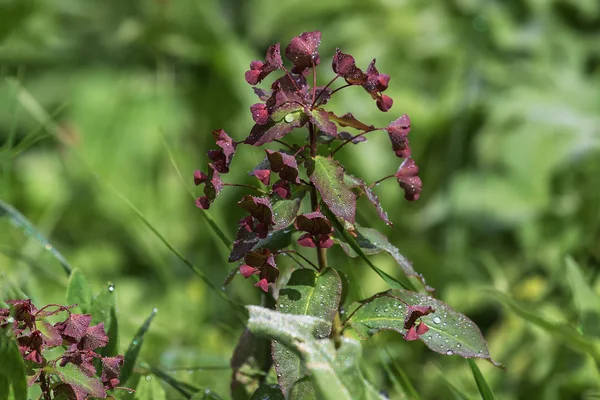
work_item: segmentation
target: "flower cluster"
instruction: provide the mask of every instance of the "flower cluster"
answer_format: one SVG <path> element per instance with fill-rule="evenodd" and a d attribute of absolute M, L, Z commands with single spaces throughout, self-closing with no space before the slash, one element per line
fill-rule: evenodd
<path fill-rule="evenodd" d="M 103 322 L 90 327 L 92 316 L 87 314 L 72 314 L 69 309 L 75 306 L 50 305 L 38 310 L 30 300 L 8 300 L 9 308 L 0 308 L 0 328 L 10 329 L 18 344 L 19 350 L 29 370 L 34 372 L 27 377 L 29 386 L 37 383 L 48 396 L 50 390 L 57 396 L 62 393 L 69 399 L 79 400 L 89 397 L 106 397 L 106 390 L 114 389 L 119 383 L 119 373 L 124 361 L 123 356 L 104 357 L 97 353 L 97 349 L 104 347 L 108 344 L 109 339 L 105 332 Z M 77 384 L 76 379 L 63 380 L 66 364 L 71 364 L 84 374 L 86 378 L 86 384 Z M 53 359 L 46 359 L 46 350 L 53 348 L 66 348 L 61 355 Z M 53 324 L 47 322 L 47 318 L 64 312 L 69 314 L 64 321 Z M 99 360 L 102 366 L 100 379 L 96 378 L 95 360 Z M 72 379 L 74 374 L 68 374 Z"/>
<path fill-rule="evenodd" d="M 270 284 L 275 283 L 279 275 L 276 259 L 295 231 L 300 233 L 296 240 L 298 245 L 305 248 L 315 248 L 319 252 L 334 245 L 332 222 L 324 211 L 331 211 L 352 233 L 355 220 L 357 198 L 363 197 L 374 206 L 384 223 L 391 224 L 372 188 L 382 180 L 369 184 L 347 172 L 343 166 L 332 157 L 347 144 L 356 144 L 366 141 L 366 134 L 378 131 L 387 131 L 395 155 L 403 160 L 398 170 L 385 178 L 396 178 L 408 201 L 418 200 L 422 185 L 409 145 L 410 118 L 405 114 L 381 128 L 363 123 L 352 114 L 337 115 L 324 107 L 333 95 L 345 88 L 359 86 L 369 94 L 381 111 L 388 112 L 393 104 L 393 99 L 384 93 L 388 88 L 391 76 L 379 72 L 374 58 L 364 70 L 357 66 L 354 57 L 337 49 L 331 61 L 334 77 L 324 86 L 317 85 L 316 67 L 322 62 L 318 50 L 321 40 L 321 31 L 305 32 L 293 38 L 285 49 L 283 56 L 292 63 L 291 68 L 285 67 L 280 43 L 273 44 L 267 50 L 264 60 L 253 60 L 245 76 L 260 101 L 249 107 L 254 125 L 245 139 L 235 142 L 223 129 L 212 131 L 217 148 L 208 152 L 208 172 L 194 171 L 195 185 L 203 185 L 203 195 L 196 200 L 197 207 L 207 210 L 225 186 L 249 186 L 261 196 L 246 195 L 237 204 L 249 214 L 239 221 L 238 233 L 229 259 L 230 263 L 244 259 L 238 270 L 244 277 L 259 276 L 255 286 L 267 292 Z M 275 145 L 280 147 L 265 149 L 265 159 L 249 173 L 257 179 L 257 186 L 226 183 L 221 178 L 227 173 L 237 148 L 241 144 L 250 146 Z M 305 143 L 290 145 L 284 141 L 287 134 L 305 128 Z M 281 76 L 275 77 L 267 88 L 255 87 L 276 71 L 281 71 Z M 310 199 L 311 212 L 300 214 L 301 204 L 305 197 Z M 339 80 L 345 83 L 334 89 L 333 84 Z M 357 131 L 350 133 L 346 129 Z"/>

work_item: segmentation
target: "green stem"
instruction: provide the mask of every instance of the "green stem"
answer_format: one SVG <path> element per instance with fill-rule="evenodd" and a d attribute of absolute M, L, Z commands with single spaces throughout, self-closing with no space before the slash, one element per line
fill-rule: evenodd
<path fill-rule="evenodd" d="M 317 146 L 316 133 L 315 128 L 313 124 L 309 122 L 308 127 L 309 131 L 310 149 L 310 154 L 311 158 L 315 158 L 317 154 Z M 319 271 L 323 271 L 327 266 L 326 248 L 321 248 L 317 240 L 316 246 Z M 314 183 L 310 188 L 311 208 L 313 212 L 319 210 L 319 205 L 316 186 L 315 188 Z"/>

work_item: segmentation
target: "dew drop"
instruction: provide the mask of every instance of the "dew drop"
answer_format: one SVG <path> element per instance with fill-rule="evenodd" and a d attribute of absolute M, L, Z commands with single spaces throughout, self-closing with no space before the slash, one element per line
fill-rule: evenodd
<path fill-rule="evenodd" d="M 108 288 L 109 292 L 113 292 L 115 290 L 115 286 L 113 284 L 109 284 Z"/>
<path fill-rule="evenodd" d="M 52 245 L 48 243 L 45 245 L 45 247 L 47 250 L 51 250 L 52 249 Z"/>
<path fill-rule="evenodd" d="M 455 353 L 451 350 L 447 350 L 449 351 L 446 351 L 446 355 L 452 355 Z"/>
<path fill-rule="evenodd" d="M 462 344 L 458 343 L 455 345 L 459 348 L 462 346 L 460 345 Z"/>
<path fill-rule="evenodd" d="M 437 324 L 441 323 L 441 319 L 440 318 L 436 316 L 436 317 L 433 318 L 433 322 L 436 324 Z"/>
<path fill-rule="evenodd" d="M 294 116 L 291 114 L 287 114 L 284 118 L 285 122 L 290 123 L 294 121 Z"/>
<path fill-rule="evenodd" d="M 150 381 L 152 379 L 150 375 L 147 375 L 145 379 L 147 380 L 145 381 Z"/>
<path fill-rule="evenodd" d="M 158 312 L 158 308 L 154 307 L 153 309 L 153 313 L 157 313 Z"/>
<path fill-rule="evenodd" d="M 15 321 L 13 317 L 8 317 L 10 318 L 7 318 L 6 322 L 10 324 L 14 323 L 14 321 Z"/>
<path fill-rule="evenodd" d="M 139 342 L 138 341 L 137 339 L 134 339 L 132 342 L 133 345 L 136 346 L 137 346 Z"/>

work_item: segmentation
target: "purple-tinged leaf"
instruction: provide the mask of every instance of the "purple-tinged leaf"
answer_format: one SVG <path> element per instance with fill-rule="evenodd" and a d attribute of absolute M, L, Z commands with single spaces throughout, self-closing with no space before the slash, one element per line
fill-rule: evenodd
<path fill-rule="evenodd" d="M 367 138 L 364 136 L 353 135 L 346 131 L 342 131 L 338 133 L 340 134 L 339 135 L 342 140 L 350 140 L 352 144 L 356 144 L 367 141 Z"/>
<path fill-rule="evenodd" d="M 256 233 L 248 229 L 246 221 L 240 225 L 231 253 L 229 257 L 229 262 L 237 261 L 242 258 L 249 251 L 260 248 L 264 248 L 277 249 L 285 247 L 289 241 L 289 237 L 292 229 L 288 229 L 296 217 L 305 191 L 299 191 L 295 196 L 288 200 L 272 199 L 271 206 L 275 223 L 272 227 L 271 231 L 267 237 L 261 240 Z"/>
<path fill-rule="evenodd" d="M 385 94 L 381 94 L 376 100 L 376 104 L 379 109 L 384 112 L 386 112 L 390 110 L 393 105 L 393 99 Z"/>
<path fill-rule="evenodd" d="M 343 181 L 344 175 L 344 171 L 339 162 L 328 157 L 317 156 L 315 159 L 307 163 L 309 179 L 315 186 L 319 192 L 323 200 L 335 215 L 344 219 L 350 223 L 354 223 L 356 210 L 356 197 L 354 193 L 344 185 Z"/>
<path fill-rule="evenodd" d="M 285 199 L 289 199 L 291 196 L 291 189 L 289 183 L 289 182 L 282 180 L 278 180 L 272 187 L 272 192 L 280 197 L 280 198 Z"/>
<path fill-rule="evenodd" d="M 253 119 L 256 124 L 262 125 L 266 124 L 269 118 L 269 113 L 267 109 L 267 106 L 263 103 L 255 103 L 257 104 L 253 104 L 250 108 L 251 114 Z"/>
<path fill-rule="evenodd" d="M 265 169 L 267 170 L 253 170 L 251 174 L 261 181 L 265 186 L 269 186 L 270 180 L 271 170 Z"/>
<path fill-rule="evenodd" d="M 195 181 L 197 177 L 200 183 L 204 183 L 204 188 L 203 190 L 205 195 L 196 199 L 196 204 L 199 208 L 204 209 L 208 209 L 210 205 L 215 199 L 218 195 L 224 186 L 222 181 L 218 172 L 213 165 L 209 163 L 209 171 L 208 175 L 203 173 L 200 171 L 195 171 Z"/>
<path fill-rule="evenodd" d="M 57 367 L 54 371 L 63 383 L 70 386 L 76 395 L 77 400 L 82 400 L 89 396 L 101 398 L 106 398 L 106 393 L 102 384 L 98 379 L 87 376 L 83 371 L 74 365 L 69 363 L 62 367 Z"/>
<path fill-rule="evenodd" d="M 401 268 L 405 275 L 414 277 L 420 280 L 424 287 L 429 291 L 434 291 L 426 283 L 424 277 L 415 271 L 411 262 L 405 256 L 400 253 L 399 249 L 390 243 L 387 237 L 375 229 L 363 227 L 355 223 L 357 235 L 355 240 L 359 246 L 366 255 L 376 254 L 384 251 L 391 255 Z M 347 242 L 337 237 L 337 242 L 348 256 L 354 258 L 359 256 L 351 247 Z"/>
<path fill-rule="evenodd" d="M 43 320 L 41 321 L 37 321 L 36 324 L 37 329 L 40 331 L 45 345 L 47 346 L 54 347 L 62 345 L 63 339 L 61 335 L 57 329 L 49 323 Z"/>
<path fill-rule="evenodd" d="M 282 67 L 283 65 L 280 52 L 280 43 L 269 46 L 266 55 L 265 62 L 258 60 L 251 62 L 250 66 L 250 70 L 246 71 L 245 78 L 248 83 L 253 86 L 259 83 L 272 72 Z"/>
<path fill-rule="evenodd" d="M 422 189 L 422 180 L 417 176 L 419 171 L 418 167 L 412 158 L 408 158 L 403 161 L 395 175 L 401 188 L 404 190 L 406 199 L 410 201 L 418 200 Z"/>
<path fill-rule="evenodd" d="M 319 65 L 320 59 L 317 49 L 321 41 L 321 31 L 314 31 L 312 32 L 306 32 L 293 38 L 290 42 L 285 51 L 285 55 L 294 65 L 293 72 L 299 74 L 303 73 L 314 65 Z"/>
<path fill-rule="evenodd" d="M 387 89 L 389 82 L 390 76 L 386 74 L 380 74 L 375 66 L 375 59 L 373 59 L 366 71 L 367 81 L 362 86 L 371 96 L 377 103 L 378 108 L 382 111 L 387 111 L 391 108 L 393 101 L 389 96 L 383 95 L 380 93 Z"/>
<path fill-rule="evenodd" d="M 73 343 L 75 342 L 79 342 L 85 335 L 92 319 L 92 316 L 88 314 L 70 314 L 66 320 L 62 322 L 54 324 L 54 326 L 59 333 L 68 341 Z"/>
<path fill-rule="evenodd" d="M 330 222 L 321 212 L 317 211 L 309 213 L 298 215 L 296 218 L 294 225 L 297 230 L 307 232 L 313 235 L 327 235 L 331 234 L 332 230 L 332 226 Z"/>
<path fill-rule="evenodd" d="M 88 328 L 85 335 L 78 344 L 78 349 L 89 350 L 93 350 L 108 345 L 109 339 L 105 332 L 104 327 L 104 323 L 100 323 Z"/>
<path fill-rule="evenodd" d="M 308 109 L 304 110 L 309 116 L 310 121 L 321 131 L 332 137 L 338 137 L 336 123 L 330 121 L 328 116 L 328 112 L 323 109 L 316 109 L 311 111 Z"/>
<path fill-rule="evenodd" d="M 351 127 L 358 130 L 363 131 L 372 131 L 377 129 L 372 125 L 367 125 L 363 123 L 354 117 L 352 113 L 347 113 L 341 116 L 337 116 L 332 112 L 328 112 L 329 120 L 336 122 L 340 127 Z"/>
<path fill-rule="evenodd" d="M 213 163 L 215 170 L 221 173 L 229 173 L 229 166 L 235 153 L 236 145 L 232 138 L 222 129 L 217 130 L 213 130 L 212 134 L 215 139 L 216 143 L 220 148 L 220 150 L 210 150 L 208 153 L 208 157 Z"/>
<path fill-rule="evenodd" d="M 392 147 L 397 156 L 404 158 L 410 156 L 409 142 L 407 137 L 411 128 L 409 115 L 403 114 L 401 117 L 391 122 L 387 128 L 385 128 L 392 144 Z"/>
<path fill-rule="evenodd" d="M 258 271 L 259 277 L 259 282 L 254 285 L 268 293 L 268 284 L 275 283 L 279 275 L 279 270 L 277 267 L 273 253 L 267 249 L 263 249 L 260 251 L 251 251 L 245 254 L 244 259 L 247 266 L 254 268 Z"/>
<path fill-rule="evenodd" d="M 245 138 L 245 143 L 250 145 L 259 146 L 282 138 L 293 130 L 302 126 L 305 125 L 308 120 L 307 116 L 302 111 L 296 111 L 285 115 L 282 120 L 278 121 L 269 120 L 267 124 L 263 125 L 255 124 L 246 140 Z"/>
<path fill-rule="evenodd" d="M 456 354 L 466 358 L 481 358 L 492 362 L 495 366 L 502 367 L 502 365 L 492 360 L 486 342 L 477 326 L 470 319 L 454 310 L 444 302 L 425 295 L 410 291 L 399 289 L 395 289 L 382 293 L 368 301 L 354 303 L 349 310 L 349 322 L 361 339 L 366 339 L 383 330 L 395 331 L 403 335 L 408 333 L 405 324 L 409 306 L 431 307 L 435 312 L 419 317 L 420 321 L 430 329 L 419 328 L 423 334 L 418 336 L 430 349 L 441 354 L 450 355 Z"/>
<path fill-rule="evenodd" d="M 100 378 L 103 383 L 106 390 L 110 390 L 115 388 L 119 383 L 120 369 L 124 362 L 124 359 L 122 355 L 120 355 L 113 357 L 106 357 L 102 358 L 102 373 Z"/>
<path fill-rule="evenodd" d="M 388 225 L 392 226 L 393 224 L 389 218 L 387 214 L 383 209 L 378 198 L 371 188 L 361 179 L 351 175 L 345 174 L 344 178 L 344 182 L 347 186 L 349 188 L 354 190 L 358 197 L 364 194 L 369 201 L 374 205 L 380 218 Z"/>
<path fill-rule="evenodd" d="M 281 179 L 290 182 L 297 184 L 301 184 L 298 175 L 298 165 L 296 160 L 294 156 L 281 152 L 274 151 L 267 149 L 265 151 L 270 164 L 271 171 L 278 173 Z"/>
<path fill-rule="evenodd" d="M 332 67 L 334 72 L 344 78 L 348 84 L 355 85 L 362 85 L 366 83 L 368 78 L 364 72 L 356 66 L 355 60 L 351 55 L 342 53 L 338 47 L 334 56 L 333 55 Z"/>
<path fill-rule="evenodd" d="M 257 197 L 246 195 L 238 202 L 239 206 L 248 212 L 257 220 L 262 223 L 270 225 L 274 224 L 273 215 L 270 202 L 268 198 L 264 197 Z"/>
<path fill-rule="evenodd" d="M 316 317 L 322 320 L 315 328 L 313 332 L 316 337 L 322 339 L 328 337 L 331 332 L 333 320 L 339 307 L 342 289 L 342 282 L 337 272 L 330 267 L 320 273 L 307 269 L 300 269 L 293 272 L 285 288 L 280 290 L 279 297 L 276 304 L 276 310 L 283 313 Z M 297 383 L 299 379 L 305 377 L 308 373 L 299 356 L 280 343 L 273 341 L 272 346 L 273 360 L 282 392 L 289 398 L 303 398 L 312 392 L 312 386 L 309 382 Z"/>
<path fill-rule="evenodd" d="M 254 92 L 258 97 L 259 99 L 263 101 L 267 101 L 271 96 L 272 95 L 272 91 L 255 87 L 253 87 Z"/>
<path fill-rule="evenodd" d="M 329 100 L 331 96 L 332 92 L 332 89 L 328 87 L 321 86 L 317 86 L 316 91 L 316 100 L 318 100 L 314 103 L 319 106 L 322 105 L 326 104 Z"/>

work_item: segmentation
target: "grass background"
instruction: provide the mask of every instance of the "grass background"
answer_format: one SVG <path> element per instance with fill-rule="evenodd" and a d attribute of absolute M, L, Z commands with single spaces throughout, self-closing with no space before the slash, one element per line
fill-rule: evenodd
<path fill-rule="evenodd" d="M 376 190 L 396 227 L 385 227 L 365 203 L 357 219 L 383 230 L 437 290 L 437 296 L 473 319 L 488 338 L 492 355 L 508 367 L 507 373 L 479 363 L 498 399 L 576 399 L 600 397 L 600 377 L 593 357 L 598 329 L 585 330 L 588 316 L 598 316 L 600 245 L 600 4 L 595 0 L 514 0 L 508 1 L 442 0 L 332 0 L 319 2 L 259 0 L 107 0 L 0 0 L 0 198 L 22 212 L 90 281 L 95 291 L 107 290 L 109 280 L 116 286 L 122 350 L 154 306 L 159 310 L 142 350 L 142 360 L 172 371 L 180 379 L 227 396 L 230 372 L 226 366 L 242 327 L 226 302 L 214 294 L 153 235 L 114 190 L 130 200 L 170 243 L 195 264 L 219 287 L 234 265 L 226 264 L 227 250 L 206 224 L 190 195 L 193 169 L 204 167 L 207 149 L 214 145 L 210 131 L 221 127 L 240 141 L 253 126 L 248 107 L 257 100 L 242 76 L 251 60 L 262 58 L 268 45 L 310 30 L 322 30 L 320 81 L 325 84 L 332 76 L 328 62 L 336 47 L 352 54 L 363 68 L 375 56 L 379 70 L 392 76 L 388 92 L 395 104 L 388 114 L 380 113 L 366 92 L 346 88 L 330 105 L 336 111 L 353 113 L 362 120 L 381 126 L 407 112 L 412 120 L 411 145 L 425 186 L 419 202 L 407 203 L 397 185 L 388 180 Z M 377 387 L 387 390 L 392 398 L 402 398 L 385 367 L 395 367 L 373 349 L 385 347 L 425 400 L 452 398 L 447 380 L 474 399 L 478 393 L 465 360 L 429 353 L 422 343 L 408 343 L 390 332 L 364 345 L 365 371 Z M 64 302 L 66 279 L 55 259 L 31 238 L 0 219 L 0 298 L 7 299 L 24 293 L 39 304 Z M 371 181 L 395 171 L 398 163 L 385 136 L 373 134 L 366 145 L 349 146 L 339 155 L 349 171 Z M 352 275 L 365 295 L 385 289 L 385 284 L 360 261 L 350 260 L 338 248 L 330 252 L 330 263 Z M 234 205 L 243 192 L 228 188 L 209 211 L 230 238 L 243 211 Z M 246 173 L 263 158 L 260 150 L 241 148 L 234 161 L 229 182 L 252 182 Z M 238 278 L 226 291 L 244 303 L 259 303 L 259 292 Z M 373 262 L 390 273 L 398 273 L 391 257 L 375 256 Z M 580 331 L 591 347 L 578 348 L 571 334 Z M 576 275 L 564 262 L 569 254 L 579 264 Z M 512 308 L 495 293 L 502 292 L 516 305 Z M 194 367 L 225 367 L 207 371 Z"/>

